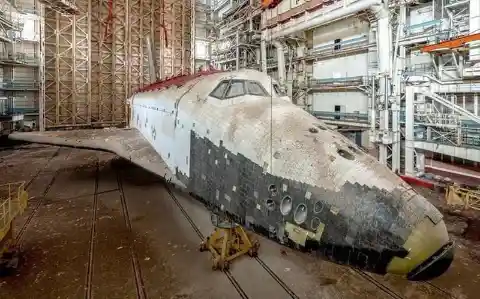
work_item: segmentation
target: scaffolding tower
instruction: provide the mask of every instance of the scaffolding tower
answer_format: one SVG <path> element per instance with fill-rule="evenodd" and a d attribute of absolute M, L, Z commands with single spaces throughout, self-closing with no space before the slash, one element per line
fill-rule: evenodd
<path fill-rule="evenodd" d="M 243 68 L 257 69 L 260 70 L 260 47 L 261 33 L 260 29 L 261 19 L 261 11 L 260 2 L 256 2 L 248 0 L 234 0 L 230 2 L 223 0 L 214 0 L 212 7 L 215 32 L 212 32 L 212 61 L 216 67 L 226 70 L 237 70 Z"/>

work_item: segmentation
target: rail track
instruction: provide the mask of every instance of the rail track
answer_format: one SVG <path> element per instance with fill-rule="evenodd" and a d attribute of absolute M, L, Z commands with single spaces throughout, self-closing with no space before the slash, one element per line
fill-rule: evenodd
<path fill-rule="evenodd" d="M 444 295 L 444 296 L 448 296 L 447 298 L 453 299 L 457 299 L 458 298 L 451 293 L 437 286 L 431 282 L 424 282 L 428 285 L 434 289 L 438 292 Z"/>
<path fill-rule="evenodd" d="M 100 192 L 98 191 L 99 181 L 99 163 L 97 159 L 96 165 L 95 184 L 95 189 L 93 195 L 93 203 L 91 224 L 90 245 L 88 259 L 87 273 L 85 283 L 85 299 L 89 299 L 93 298 L 93 285 L 94 265 L 95 247 L 97 235 L 97 223 L 98 219 L 97 215 L 98 207 L 98 196 L 102 194 L 118 191 L 120 198 L 122 210 L 125 226 L 128 232 L 128 239 L 130 260 L 133 268 L 136 293 L 136 297 L 139 299 L 149 299 L 145 287 L 145 285 L 141 269 L 136 252 L 133 238 L 132 227 L 127 203 L 121 176 L 118 169 L 115 170 L 117 184 L 117 188 Z"/>
<path fill-rule="evenodd" d="M 92 284 L 94 269 L 94 258 L 96 238 L 97 229 L 96 227 L 97 223 L 98 197 L 99 170 L 99 164 L 97 159 L 96 165 L 94 194 L 93 197 L 92 217 L 91 222 L 91 230 L 89 244 L 88 260 L 86 276 L 85 287 L 85 298 L 88 299 L 92 298 L 93 294 L 93 289 Z"/>
<path fill-rule="evenodd" d="M 255 259 L 260 265 L 276 282 L 291 298 L 296 299 L 301 298 L 279 277 L 275 273 L 260 257 L 256 257 Z M 203 234 L 199 229 L 197 225 L 189 215 L 170 188 L 165 182 L 164 184 L 165 188 L 170 196 L 185 218 L 189 223 L 200 239 L 203 241 L 205 240 L 205 236 Z M 241 298 L 250 298 L 240 284 L 228 269 L 223 271 L 227 278 L 234 287 Z"/>
<path fill-rule="evenodd" d="M 38 199 L 31 212 L 22 226 L 15 237 L 13 244 L 17 247 L 21 247 L 22 241 L 25 233 L 29 225 L 36 214 L 42 203 L 44 198 L 45 198 L 53 184 L 60 170 L 57 170 L 54 174 L 42 193 L 42 197 Z M 30 186 L 36 179 L 48 166 L 53 159 L 59 155 L 61 148 L 58 148 L 41 169 L 39 169 L 36 173 L 25 185 L 25 190 L 27 190 Z M 68 159 L 71 152 L 69 148 L 69 153 L 65 159 L 66 160 Z"/>
<path fill-rule="evenodd" d="M 395 289 L 380 281 L 368 273 L 358 269 L 353 269 L 353 271 L 359 275 L 363 279 L 373 285 L 387 296 L 383 298 L 404 299 L 404 297 L 398 293 Z M 291 298 L 300 298 L 295 293 L 260 257 L 256 257 L 255 259 L 260 265 L 285 291 Z M 167 191 L 174 202 L 201 240 L 203 241 L 205 237 L 201 232 L 196 224 L 183 207 L 176 197 L 171 188 L 168 184 L 163 182 Z M 225 274 L 233 286 L 234 286 L 241 298 L 249 298 L 244 290 L 229 270 L 224 270 Z M 430 282 L 425 282 L 440 294 L 437 294 L 443 298 L 447 296 L 452 299 L 456 299 L 452 294 L 436 286 Z"/>
<path fill-rule="evenodd" d="M 384 284 L 373 277 L 369 274 L 361 270 L 357 269 L 353 269 L 354 273 L 355 272 L 364 279 L 369 282 L 375 286 L 380 290 L 389 296 L 389 298 L 401 299 L 405 299 L 390 287 Z"/>
<path fill-rule="evenodd" d="M 52 147 L 48 145 L 42 145 L 40 146 L 6 146 L 0 147 L 0 152 L 7 151 L 22 151 L 29 150 L 42 149 Z"/>
<path fill-rule="evenodd" d="M 370 274 L 358 269 L 353 269 L 354 273 L 355 272 L 364 279 L 374 285 L 383 292 L 389 296 L 389 298 L 404 299 L 404 297 L 400 295 L 391 287 L 383 283 L 376 279 Z M 437 286 L 431 282 L 428 281 L 423 283 L 427 285 L 436 292 L 438 297 L 434 298 L 441 298 L 458 299 L 454 295 L 447 291 Z"/>
<path fill-rule="evenodd" d="M 120 195 L 121 204 L 126 227 L 128 231 L 129 241 L 130 246 L 129 247 L 130 257 L 134 274 L 136 291 L 138 299 L 146 299 L 148 298 L 142 273 L 141 269 L 136 252 L 135 248 L 135 244 L 133 239 L 133 235 L 131 222 L 129 212 L 120 172 L 116 169 L 116 175 L 118 188 Z"/>
<path fill-rule="evenodd" d="M 99 163 L 97 159 L 96 165 L 95 184 L 95 192 L 89 196 L 93 196 L 93 209 L 89 256 L 88 257 L 87 275 L 85 283 L 85 298 L 89 299 L 93 297 L 92 290 L 92 283 L 95 246 L 98 197 L 100 194 L 118 191 L 120 195 L 121 204 L 126 227 L 129 232 L 130 257 L 134 274 L 137 298 L 142 299 L 148 299 L 140 265 L 137 257 L 133 240 L 132 228 L 120 171 L 116 169 L 117 188 L 104 191 L 98 193 L 99 175 Z M 20 247 L 26 231 L 48 193 L 55 181 L 61 169 L 57 169 L 33 207 L 31 212 L 15 238 L 14 243 L 16 246 Z M 385 294 L 388 298 L 403 299 L 404 297 L 391 287 L 377 279 L 368 273 L 357 269 L 353 269 L 360 277 L 373 285 Z M 300 298 L 259 256 L 254 259 L 267 273 L 286 293 L 291 298 Z M 197 225 L 190 216 L 176 197 L 171 188 L 167 183 L 161 181 L 175 204 L 189 223 L 202 242 L 206 238 L 199 229 Z M 38 170 L 35 174 L 25 185 L 26 191 L 39 176 L 43 172 L 47 169 L 53 159 L 58 156 L 62 150 L 69 151 L 64 160 L 68 160 L 73 149 L 58 148 L 48 160 L 42 168 Z M 223 272 L 241 298 L 250 298 L 237 280 L 229 270 L 224 270 Z M 439 298 L 446 298 L 457 299 L 454 295 L 430 282 L 424 282 L 432 291 L 436 292 Z M 71 198 L 81 197 L 75 196 Z"/>

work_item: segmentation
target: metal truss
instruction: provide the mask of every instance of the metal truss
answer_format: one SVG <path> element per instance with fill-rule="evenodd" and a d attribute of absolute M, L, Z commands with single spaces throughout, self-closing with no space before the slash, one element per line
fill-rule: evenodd
<path fill-rule="evenodd" d="M 260 69 L 259 61 L 260 51 L 260 10 L 256 9 L 259 7 L 252 6 L 246 1 L 239 1 L 237 4 L 225 13 L 225 17 L 216 23 L 217 33 L 218 38 L 212 46 L 212 58 L 215 64 L 225 69 L 254 68 Z"/>
<path fill-rule="evenodd" d="M 45 21 L 43 34 L 44 52 L 44 75 L 45 79 L 43 116 L 45 129 L 74 127 L 121 126 L 126 124 L 126 98 L 142 86 L 150 84 L 155 79 L 150 77 L 150 62 L 148 58 L 146 47 L 148 39 L 154 43 L 155 50 L 154 57 L 156 61 L 158 78 L 183 74 L 191 71 L 190 57 L 192 52 L 191 32 L 192 0 L 167 0 L 163 1 L 147 0 L 76 0 L 75 4 L 78 11 L 75 15 L 66 15 L 50 8 L 45 9 Z"/>
<path fill-rule="evenodd" d="M 61 13 L 68 14 L 75 14 L 79 13 L 78 7 L 77 7 L 74 2 L 76 1 L 62 0 L 43 0 L 39 1 L 42 2 L 48 6 L 48 7 Z"/>

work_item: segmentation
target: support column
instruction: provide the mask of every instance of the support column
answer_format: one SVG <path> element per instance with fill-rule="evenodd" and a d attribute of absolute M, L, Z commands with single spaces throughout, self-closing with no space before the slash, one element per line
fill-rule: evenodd
<path fill-rule="evenodd" d="M 39 71 L 38 75 L 39 85 L 39 99 L 38 97 L 39 105 L 39 131 L 45 131 L 45 32 L 44 5 L 36 0 L 35 2 L 35 7 L 39 14 L 39 20 L 35 22 L 38 29 L 39 37 L 40 39 L 37 45 L 37 53 L 39 60 Z M 91 101 L 89 101 L 89 108 L 90 110 Z M 89 8 L 91 3 L 89 1 Z M 90 71 L 90 68 L 87 70 Z M 90 22 L 90 20 L 87 21 Z"/>
<path fill-rule="evenodd" d="M 263 38 L 261 41 L 260 53 L 261 52 L 260 58 L 261 64 L 261 71 L 266 73 L 267 71 L 267 55 L 266 46 L 266 42 Z"/>
<path fill-rule="evenodd" d="M 391 29 L 388 9 L 381 7 L 378 13 L 379 17 L 378 22 L 377 40 L 378 56 L 378 63 L 380 79 L 379 93 L 380 92 L 379 98 L 382 105 L 382 109 L 380 112 L 380 129 L 384 135 L 388 135 L 390 133 L 389 122 L 389 90 L 390 80 L 389 76 L 391 71 L 391 56 L 392 50 Z M 386 165 L 387 164 L 388 150 L 388 146 L 382 141 L 379 146 L 379 162 Z"/>
<path fill-rule="evenodd" d="M 396 57 L 395 48 L 393 57 L 394 61 L 393 66 L 392 78 L 394 85 L 394 93 L 392 98 L 393 100 L 391 107 L 392 113 L 392 130 L 393 134 L 392 155 L 392 171 L 396 172 L 401 170 L 401 147 L 400 124 L 400 101 L 402 89 L 401 88 L 401 77 L 400 70 L 404 69 L 406 54 L 405 46 L 399 45 L 399 41 L 404 35 L 402 28 L 406 23 L 407 16 L 406 13 L 406 5 L 401 5 L 398 20 L 398 29 L 395 44 L 399 51 L 399 55 Z"/>
<path fill-rule="evenodd" d="M 424 173 L 425 171 L 425 155 L 423 151 L 417 151 L 416 154 L 416 167 L 418 172 L 420 172 Z"/>
<path fill-rule="evenodd" d="M 412 176 L 415 174 L 414 167 L 414 108 L 413 104 L 414 104 L 415 91 L 414 87 L 410 86 L 406 86 L 405 91 L 406 106 L 405 117 L 405 174 Z"/>
<path fill-rule="evenodd" d="M 283 44 L 282 43 L 278 41 L 274 41 L 273 43 L 276 48 L 277 53 L 278 73 L 278 77 L 279 83 L 283 86 L 284 86 L 286 82 L 285 77 L 285 60 Z"/>
<path fill-rule="evenodd" d="M 477 117 L 479 114 L 478 98 L 478 94 L 474 94 L 474 113 Z"/>
<path fill-rule="evenodd" d="M 146 39 L 147 57 L 148 55 L 149 71 L 150 83 L 156 82 L 157 80 L 156 76 L 157 70 L 156 71 L 155 61 L 154 57 L 155 47 L 152 40 L 150 36 L 146 36 L 145 39 Z M 195 66 L 192 68 L 195 73 Z"/>
<path fill-rule="evenodd" d="M 480 1 L 471 0 L 469 5 L 469 30 L 470 34 L 475 34 L 480 32 Z M 470 61 L 476 64 L 480 63 L 480 41 L 476 41 L 469 44 L 469 55 Z"/>
<path fill-rule="evenodd" d="M 371 83 L 371 87 L 372 93 L 369 100 L 369 112 L 370 132 L 370 143 L 372 143 L 372 147 L 375 141 L 376 137 L 376 85 L 376 81 L 375 77 L 372 77 Z"/>
<path fill-rule="evenodd" d="M 237 29 L 236 36 L 236 70 L 238 71 L 240 67 L 240 49 L 239 45 L 240 41 L 239 35 L 239 31 Z"/>

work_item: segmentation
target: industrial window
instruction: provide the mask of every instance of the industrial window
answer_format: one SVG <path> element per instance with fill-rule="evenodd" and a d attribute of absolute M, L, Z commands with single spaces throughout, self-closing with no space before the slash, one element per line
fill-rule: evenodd
<path fill-rule="evenodd" d="M 247 86 L 248 94 L 252 95 L 261 96 L 268 96 L 268 94 L 262 86 L 257 82 L 251 81 L 247 81 Z"/>
<path fill-rule="evenodd" d="M 220 99 L 223 99 L 224 93 L 225 95 L 225 90 L 227 89 L 229 82 L 230 81 L 223 81 L 211 92 L 210 96 Z"/>
<path fill-rule="evenodd" d="M 339 115 L 336 113 L 340 113 L 341 111 L 341 106 L 339 105 L 335 105 L 334 108 L 335 113 L 338 115 L 334 115 L 336 116 L 334 118 L 338 120 L 339 118 L 340 120 L 340 115 Z"/>
<path fill-rule="evenodd" d="M 225 98 L 228 98 L 237 97 L 245 94 L 244 83 L 243 81 L 232 80 L 230 85 L 227 91 Z"/>
<path fill-rule="evenodd" d="M 334 44 L 334 50 L 340 50 L 341 48 L 341 39 L 335 39 Z"/>

